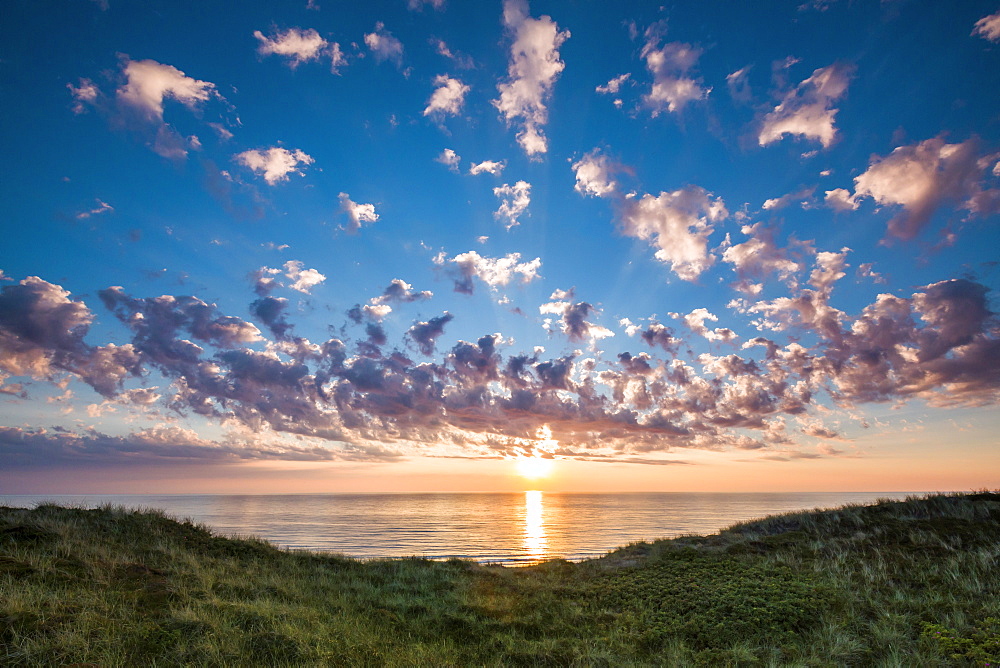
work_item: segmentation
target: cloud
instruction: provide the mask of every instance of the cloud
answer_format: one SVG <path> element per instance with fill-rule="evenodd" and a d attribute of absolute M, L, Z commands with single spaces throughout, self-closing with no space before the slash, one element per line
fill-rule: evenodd
<path fill-rule="evenodd" d="M 411 303 L 417 301 L 429 299 L 434 296 L 432 292 L 426 290 L 417 292 L 412 290 L 412 285 L 398 278 L 392 280 L 386 288 L 381 296 L 372 299 L 372 303 Z"/>
<path fill-rule="evenodd" d="M 444 8 L 445 2 L 447 0 L 407 0 L 407 6 L 410 11 L 421 11 L 425 5 L 429 5 L 436 10 L 440 10 Z"/>
<path fill-rule="evenodd" d="M 115 211 L 113 207 L 105 202 L 97 199 L 97 206 L 89 210 L 78 212 L 75 217 L 79 220 L 83 220 L 93 216 Z"/>
<path fill-rule="evenodd" d="M 104 396 L 113 396 L 127 377 L 139 375 L 139 359 L 132 345 L 119 346 L 113 345 L 90 347 L 84 340 L 94 316 L 83 302 L 70 300 L 68 290 L 31 275 L 15 285 L 3 286 L 0 290 L 0 372 L 37 378 L 50 378 L 58 372 L 73 373 Z"/>
<path fill-rule="evenodd" d="M 447 268 L 454 281 L 454 291 L 472 295 L 474 291 L 473 278 L 477 278 L 494 290 L 507 285 L 519 275 L 521 283 L 529 283 L 538 278 L 538 271 L 541 266 L 540 258 L 522 263 L 520 253 L 510 253 L 503 257 L 493 258 L 482 256 L 475 251 L 469 251 L 457 255 L 449 259 L 443 253 L 434 259 L 436 264 Z"/>
<path fill-rule="evenodd" d="M 631 73 L 625 73 L 610 80 L 604 85 L 600 85 L 595 88 L 595 91 L 600 94 L 606 94 L 616 96 L 613 100 L 613 104 L 618 108 L 623 107 L 623 100 L 617 97 L 621 88 L 631 77 Z"/>
<path fill-rule="evenodd" d="M 513 185 L 505 184 L 493 189 L 494 195 L 501 200 L 500 206 L 494 214 L 494 218 L 504 222 L 505 228 L 509 229 L 520 224 L 519 218 L 526 210 L 530 203 L 531 184 L 520 180 Z"/>
<path fill-rule="evenodd" d="M 435 116 L 457 115 L 461 110 L 466 93 L 470 90 L 469 86 L 456 79 L 443 75 L 437 75 L 434 80 L 436 88 L 429 99 L 426 107 L 423 111 L 424 116 L 436 115 Z"/>
<path fill-rule="evenodd" d="M 359 204 L 352 201 L 347 193 L 340 192 L 338 197 L 340 202 L 340 210 L 348 216 L 349 222 L 345 230 L 350 234 L 357 233 L 363 225 L 375 223 L 379 218 L 379 214 L 376 213 L 374 205 L 369 203 L 365 204 Z"/>
<path fill-rule="evenodd" d="M 287 278 L 294 282 L 287 287 L 308 295 L 312 288 L 326 280 L 326 277 L 315 269 L 303 269 L 303 262 L 291 260 L 284 264 L 285 274 Z"/>
<path fill-rule="evenodd" d="M 314 163 L 314 159 L 299 148 L 291 151 L 282 147 L 273 147 L 265 150 L 248 150 L 234 156 L 235 160 L 255 173 L 262 173 L 265 180 L 269 185 L 273 186 L 280 182 L 288 180 L 291 173 L 305 176 L 299 165 L 305 166 Z"/>
<path fill-rule="evenodd" d="M 811 199 L 816 188 L 814 187 L 803 187 L 797 190 L 777 198 L 772 198 L 765 201 L 762 205 L 762 210 L 775 210 L 787 207 L 791 204 L 798 202 L 806 209 L 810 205 Z"/>
<path fill-rule="evenodd" d="M 672 271 L 684 280 L 693 281 L 714 262 L 714 256 L 708 252 L 708 238 L 714 229 L 713 225 L 727 217 L 728 212 L 721 198 L 712 198 L 712 194 L 697 186 L 688 186 L 672 192 L 663 192 L 657 197 L 647 194 L 639 198 L 627 198 L 621 205 L 620 218 L 622 234 L 648 241 L 656 250 L 655 257 L 662 262 L 670 264 Z"/>
<path fill-rule="evenodd" d="M 645 329 L 631 324 L 627 327 L 626 332 L 630 337 L 638 333 L 641 339 L 651 348 L 659 347 L 672 356 L 676 357 L 678 353 L 680 346 L 684 344 L 683 340 L 674 336 L 674 332 L 671 328 L 653 320 Z"/>
<path fill-rule="evenodd" d="M 433 38 L 428 41 L 434 46 L 437 53 L 442 56 L 452 61 L 455 65 L 461 69 L 473 69 L 475 65 L 471 57 L 453 52 L 443 40 L 438 38 Z"/>
<path fill-rule="evenodd" d="M 746 66 L 726 76 L 727 88 L 732 99 L 738 102 L 745 103 L 750 102 L 752 98 L 752 93 L 748 81 L 749 72 L 752 66 Z"/>
<path fill-rule="evenodd" d="M 175 67 L 152 60 L 133 61 L 122 55 L 122 72 L 126 82 L 117 89 L 115 98 L 119 119 L 146 135 L 145 139 L 152 150 L 163 157 L 171 159 L 185 159 L 190 148 L 200 148 L 200 142 L 196 136 L 183 137 L 164 121 L 164 103 L 168 98 L 178 102 L 195 112 L 209 100 L 219 96 L 213 83 L 192 78 Z M 84 103 L 97 105 L 100 100 L 99 91 L 95 92 L 92 82 L 81 80 L 81 87 L 70 89 L 78 103 L 73 109 L 81 108 Z"/>
<path fill-rule="evenodd" d="M 841 188 L 825 191 L 825 205 L 837 212 L 843 212 L 856 210 L 860 204 L 858 198 L 850 193 L 847 189 Z"/>
<path fill-rule="evenodd" d="M 339 74 L 339 68 L 347 64 L 339 43 L 326 41 L 315 29 L 304 30 L 297 28 L 289 28 L 270 37 L 266 36 L 260 31 L 254 31 L 253 35 L 260 43 L 257 50 L 260 55 L 278 55 L 289 59 L 289 67 L 294 69 L 302 63 L 317 60 L 323 57 L 328 57 L 331 62 L 331 71 Z"/>
<path fill-rule="evenodd" d="M 279 340 L 285 339 L 292 326 L 285 318 L 285 310 L 288 299 L 266 296 L 253 302 L 250 306 L 250 311 L 252 315 L 260 320 L 272 333 Z"/>
<path fill-rule="evenodd" d="M 202 465 L 206 463 L 233 463 L 258 460 L 275 461 L 390 461 L 398 456 L 386 449 L 368 448 L 363 450 L 346 445 L 338 447 L 329 442 L 315 443 L 251 439 L 212 441 L 199 437 L 195 431 L 175 426 L 160 425 L 117 437 L 93 430 L 82 433 L 11 427 L 0 427 L 0 450 L 12 467 L 22 469 L 50 466 L 55 463 L 85 464 L 95 466 L 149 465 L 173 463 L 188 463 Z"/>
<path fill-rule="evenodd" d="M 585 449 L 591 456 L 630 457 L 678 448 L 759 449 L 781 442 L 785 417 L 822 438 L 814 407 L 919 398 L 933 404 L 986 406 L 1000 404 L 1000 341 L 987 287 L 965 278 L 942 281 L 919 288 L 910 297 L 882 294 L 854 315 L 830 307 L 829 297 L 844 274 L 846 251 L 817 253 L 808 288 L 746 309 L 790 331 L 785 346 L 760 336 L 746 342 L 742 354 L 678 357 L 686 342 L 653 319 L 646 329 L 623 319 L 628 336 L 641 336 L 652 352 L 621 353 L 609 360 L 575 354 L 543 360 L 542 351 L 502 354 L 503 334 L 485 334 L 473 343 L 459 341 L 432 360 L 416 362 L 400 351 L 385 356 L 378 349 L 389 337 L 374 321 L 354 348 L 335 338 L 316 343 L 291 336 L 283 299 L 261 298 L 250 309 L 279 341 L 264 341 L 257 327 L 193 296 L 131 297 L 119 286 L 100 291 L 100 299 L 123 325 L 130 341 L 92 346 L 86 342 L 94 313 L 62 288 L 34 276 L 0 289 L 0 375 L 5 383 L 13 375 L 52 379 L 66 390 L 66 373 L 90 384 L 108 400 L 150 406 L 157 404 L 246 435 L 213 442 L 174 426 L 158 425 L 123 437 L 3 428 L 0 443 L 5 460 L 22 462 L 31 455 L 81 462 L 105 452 L 109 458 L 210 457 L 260 459 L 378 458 L 388 456 L 387 443 L 460 444 L 462 456 L 503 455 L 534 447 L 539 429 L 547 425 L 560 457 Z M 593 322 L 596 308 L 559 289 L 540 310 L 558 318 L 558 329 L 574 340 L 599 340 L 606 332 Z M 431 357 L 442 342 L 451 313 L 414 323 L 404 337 L 420 354 Z M 708 328 L 715 316 L 704 308 L 677 317 L 697 336 L 725 341 L 725 330 Z M 373 302 L 394 302 L 427 298 L 397 278 Z M 497 286 L 517 276 L 518 257 L 495 269 Z M 163 377 L 170 389 L 123 386 L 153 374 Z M 655 348 L 664 350 L 670 359 L 658 359 Z M 23 391 L 6 383 L 4 391 Z"/>
<path fill-rule="evenodd" d="M 0 370 L 16 375 L 48 376 L 56 369 L 72 369 L 77 359 L 84 356 L 87 349 L 82 339 L 94 317 L 83 302 L 70 300 L 68 291 L 34 276 L 29 276 L 15 285 L 6 285 L 0 289 Z"/>
<path fill-rule="evenodd" d="M 582 195 L 588 196 L 607 197 L 617 192 L 618 184 L 612 177 L 613 173 L 619 170 L 617 166 L 612 164 L 608 157 L 601 154 L 599 149 L 596 148 L 586 154 L 578 161 L 572 165 L 576 179 L 575 190 Z"/>
<path fill-rule="evenodd" d="M 753 294 L 762 288 L 751 281 L 768 277 L 772 274 L 777 274 L 780 279 L 785 280 L 801 269 L 801 264 L 790 258 L 786 249 L 779 248 L 775 241 L 775 230 L 761 223 L 750 225 L 744 225 L 740 231 L 750 238 L 745 242 L 726 247 L 722 255 L 722 260 L 732 265 L 741 280 L 735 285 L 739 290 Z"/>
<path fill-rule="evenodd" d="M 550 302 L 540 305 L 539 314 L 551 314 L 560 316 L 560 330 L 572 341 L 581 341 L 590 340 L 593 344 L 598 340 L 614 336 L 614 332 L 604 327 L 595 324 L 587 320 L 590 315 L 599 311 L 588 302 L 574 302 L 574 288 L 565 291 L 557 290 L 550 295 Z"/>
<path fill-rule="evenodd" d="M 702 49 L 678 42 L 669 43 L 658 49 L 663 29 L 661 24 L 655 24 L 646 30 L 646 41 L 641 52 L 641 57 L 646 60 L 647 68 L 653 76 L 653 82 L 649 93 L 643 99 L 654 118 L 665 110 L 672 113 L 679 112 L 690 102 L 707 98 L 712 88 L 703 88 L 700 81 L 686 75 L 693 67 L 702 53 Z"/>
<path fill-rule="evenodd" d="M 197 297 L 164 295 L 150 299 L 130 297 L 121 286 L 112 286 L 99 292 L 99 297 L 105 306 L 127 325 L 139 333 L 137 349 L 157 359 L 168 361 L 172 358 L 182 359 L 197 353 L 197 345 L 187 340 L 174 341 L 173 337 L 179 332 L 185 332 L 196 340 L 221 348 L 230 349 L 238 348 L 244 344 L 261 341 L 261 333 L 254 325 L 234 316 L 218 315 L 216 305 L 207 303 Z"/>
<path fill-rule="evenodd" d="M 839 252 L 820 251 L 816 255 L 815 266 L 808 279 L 809 284 L 823 291 L 829 291 L 833 284 L 846 276 L 845 267 L 849 266 L 846 262 L 846 255 L 851 249 L 845 247 Z"/>
<path fill-rule="evenodd" d="M 1000 42 L 1000 12 L 983 17 L 977 21 L 971 34 L 974 36 L 979 36 L 992 42 Z"/>
<path fill-rule="evenodd" d="M 880 273 L 875 271 L 873 263 L 863 263 L 858 266 L 857 272 L 857 276 L 871 279 L 873 283 L 880 284 L 886 284 L 887 282 L 884 276 Z"/>
<path fill-rule="evenodd" d="M 253 281 L 254 291 L 261 296 L 266 296 L 274 289 L 280 285 L 273 276 L 281 273 L 281 269 L 271 268 L 264 266 L 255 271 L 250 273 L 248 277 Z"/>
<path fill-rule="evenodd" d="M 443 315 L 431 319 L 425 322 L 417 322 L 408 330 L 407 335 L 417 346 L 419 351 L 424 355 L 429 356 L 434 354 L 435 343 L 436 339 L 442 335 L 444 331 L 444 326 L 455 317 L 446 311 Z"/>
<path fill-rule="evenodd" d="M 628 81 L 631 75 L 630 73 L 625 73 L 610 80 L 604 85 L 600 85 L 595 88 L 596 93 L 604 94 L 617 95 L 619 92 L 622 85 L 627 81 Z"/>
<path fill-rule="evenodd" d="M 633 193 L 622 195 L 613 175 L 618 172 L 628 172 L 628 168 L 614 163 L 595 148 L 572 166 L 576 175 L 576 191 L 584 195 L 610 198 L 614 200 L 618 214 L 620 231 L 625 235 L 645 240 L 656 249 L 655 258 L 669 264 L 676 274 L 685 280 L 694 281 L 699 274 L 714 263 L 714 256 L 708 252 L 708 238 L 714 229 L 713 225 L 727 217 L 728 212 L 721 197 L 712 198 L 712 194 L 697 186 L 688 186 L 673 192 L 661 192 L 659 196 L 648 194 L 638 197 Z"/>
<path fill-rule="evenodd" d="M 398 303 L 410 303 L 429 299 L 433 297 L 433 292 L 429 291 L 413 291 L 412 285 L 398 278 L 392 280 L 380 296 L 371 299 L 369 304 L 376 305 Z"/>
<path fill-rule="evenodd" d="M 989 165 L 977 159 L 978 142 L 974 137 L 958 144 L 948 144 L 940 136 L 911 145 L 898 147 L 886 157 L 874 156 L 867 171 L 855 178 L 855 200 L 869 196 L 879 205 L 902 206 L 903 212 L 889 221 L 888 232 L 890 236 L 905 240 L 914 238 L 927 224 L 938 208 L 946 203 L 953 203 L 964 208 L 974 215 L 986 215 L 1000 211 L 1000 193 L 996 190 L 983 190 L 981 184 L 982 173 Z"/>
<path fill-rule="evenodd" d="M 389 32 L 385 30 L 385 25 L 381 22 L 377 22 L 375 26 L 374 32 L 365 34 L 364 39 L 365 43 L 378 61 L 390 60 L 400 65 L 402 61 L 403 47 L 402 43 Z"/>
<path fill-rule="evenodd" d="M 506 161 L 498 161 L 486 160 L 479 163 L 470 163 L 469 175 L 478 175 L 484 173 L 488 173 L 499 177 L 506 166 Z"/>
<path fill-rule="evenodd" d="M 987 405 L 1000 400 L 1000 380 L 995 372 L 1000 358 L 1000 343 L 996 338 L 994 315 L 988 310 L 986 286 L 964 279 L 955 279 L 927 285 L 907 299 L 883 293 L 862 312 L 842 338 L 834 341 L 826 353 L 836 364 L 832 374 L 837 396 L 848 402 L 885 401 L 918 395 L 936 405 Z"/>
<path fill-rule="evenodd" d="M 728 328 L 722 328 L 710 329 L 705 325 L 705 321 L 718 321 L 718 317 L 704 308 L 698 308 L 687 314 L 680 317 L 693 333 L 697 334 L 710 341 L 730 342 L 738 338 L 734 331 Z"/>
<path fill-rule="evenodd" d="M 452 171 L 457 172 L 459 167 L 460 157 L 453 149 L 445 148 L 439 156 L 434 160 L 448 167 Z"/>
<path fill-rule="evenodd" d="M 81 114 L 86 112 L 88 106 L 96 105 L 100 92 L 98 88 L 89 78 L 80 78 L 78 87 L 68 83 L 67 87 L 70 91 L 74 101 L 72 109 L 75 114 Z"/>
<path fill-rule="evenodd" d="M 547 152 L 547 141 L 542 130 L 548 119 L 547 99 L 551 96 L 553 85 L 566 65 L 560 60 L 558 48 L 570 37 L 569 31 L 559 31 L 557 24 L 550 17 L 530 18 L 527 0 L 505 0 L 503 7 L 503 23 L 513 38 L 507 80 L 498 84 L 497 88 L 500 95 L 493 103 L 509 125 L 519 120 L 523 126 L 516 137 L 526 155 L 531 156 Z"/>
<path fill-rule="evenodd" d="M 165 99 L 170 98 L 182 103 L 190 109 L 195 109 L 215 94 L 214 84 L 189 77 L 177 68 L 151 60 L 136 61 L 126 60 L 123 71 L 128 82 L 117 91 L 118 99 L 145 114 L 152 119 L 162 122 L 164 113 L 163 104 Z"/>
<path fill-rule="evenodd" d="M 786 94 L 782 101 L 764 117 L 758 137 L 759 145 L 764 146 L 781 139 L 786 134 L 817 140 L 827 149 L 836 138 L 835 117 L 838 110 L 831 105 L 846 92 L 853 68 L 838 63 L 814 71 L 812 75 Z"/>

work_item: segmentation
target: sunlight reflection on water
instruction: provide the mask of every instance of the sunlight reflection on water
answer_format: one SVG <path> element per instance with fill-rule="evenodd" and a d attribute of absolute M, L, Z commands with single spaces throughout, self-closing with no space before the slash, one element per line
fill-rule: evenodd
<path fill-rule="evenodd" d="M 542 491 L 525 491 L 524 498 L 524 548 L 526 559 L 534 561 L 540 561 L 547 558 L 547 545 L 545 525 L 543 495 Z"/>

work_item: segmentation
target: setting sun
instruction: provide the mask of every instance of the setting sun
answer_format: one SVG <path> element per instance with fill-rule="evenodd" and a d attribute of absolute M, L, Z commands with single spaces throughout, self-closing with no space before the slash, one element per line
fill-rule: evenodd
<path fill-rule="evenodd" d="M 517 457 L 516 462 L 517 470 L 519 475 L 525 478 L 532 479 L 537 479 L 547 477 L 552 471 L 554 464 L 554 460 L 537 456 L 529 456 L 527 457 Z"/>

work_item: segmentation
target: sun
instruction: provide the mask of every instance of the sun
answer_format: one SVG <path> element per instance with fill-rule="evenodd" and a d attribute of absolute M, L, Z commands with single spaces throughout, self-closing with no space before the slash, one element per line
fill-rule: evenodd
<path fill-rule="evenodd" d="M 551 474 L 554 464 L 553 454 L 558 446 L 558 441 L 552 439 L 552 432 L 548 425 L 542 425 L 536 432 L 536 442 L 524 449 L 524 453 L 515 458 L 518 474 L 528 479 L 537 479 L 546 477 Z"/>
<path fill-rule="evenodd" d="M 553 468 L 554 460 L 537 456 L 523 456 L 515 458 L 518 474 L 522 477 L 528 479 L 538 479 L 546 477 L 550 474 Z"/>

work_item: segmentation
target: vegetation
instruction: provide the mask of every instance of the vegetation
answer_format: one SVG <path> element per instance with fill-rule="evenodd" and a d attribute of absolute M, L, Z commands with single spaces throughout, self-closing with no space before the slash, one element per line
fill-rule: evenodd
<path fill-rule="evenodd" d="M 0 663 L 7 665 L 310 665 L 393 666 L 842 665 L 996 665 L 1000 659 L 1000 492 L 925 497 L 777 516 L 734 526 L 718 534 L 630 545 L 599 559 L 577 564 L 559 561 L 518 569 L 416 559 L 361 561 L 324 554 L 281 551 L 259 539 L 217 537 L 203 526 L 176 521 L 158 512 L 109 507 L 92 510 L 45 505 L 32 509 L 0 508 Z"/>

